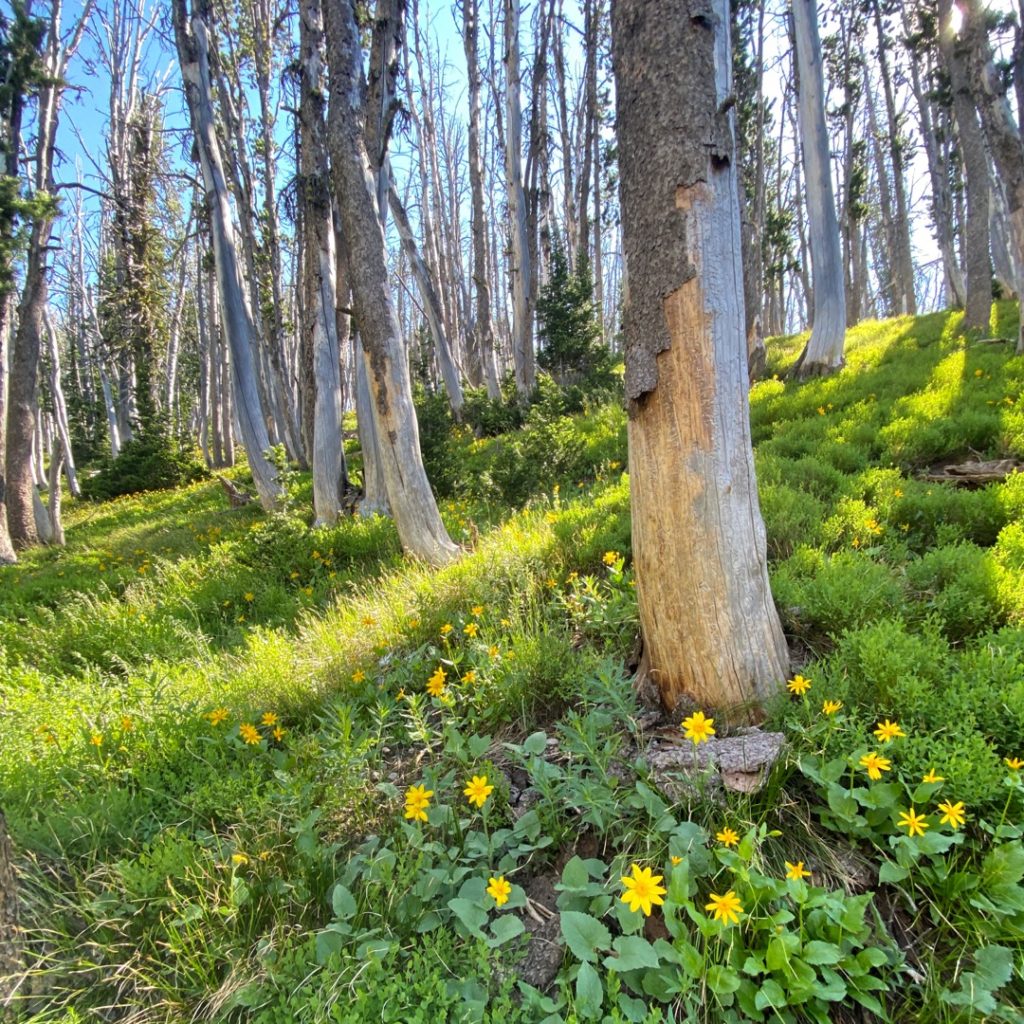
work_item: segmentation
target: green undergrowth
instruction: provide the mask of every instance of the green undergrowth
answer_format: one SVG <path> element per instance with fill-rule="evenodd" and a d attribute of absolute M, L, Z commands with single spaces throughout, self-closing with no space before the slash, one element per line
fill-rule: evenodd
<path fill-rule="evenodd" d="M 670 799 L 650 772 L 626 666 L 638 627 L 630 559 L 624 411 L 613 403 L 571 412 L 552 391 L 508 434 L 453 427 L 438 406 L 423 439 L 449 529 L 467 552 L 441 571 L 404 561 L 388 520 L 352 519 L 315 531 L 304 520 L 310 485 L 300 474 L 282 514 L 229 508 L 217 482 L 67 507 L 67 549 L 35 552 L 0 574 L 0 800 L 18 849 L 30 972 L 17 1013 L 36 1024 L 116 1019 L 284 1022 L 814 1020 L 1020 1021 L 1024 1000 L 1024 792 L 1014 758 L 1024 758 L 1024 473 L 974 490 L 923 479 L 931 470 L 969 458 L 1024 458 L 1024 361 L 1006 344 L 971 344 L 958 334 L 959 313 L 863 324 L 849 332 L 845 370 L 801 385 L 784 377 L 803 339 L 773 341 L 768 374 L 751 389 L 751 418 L 774 594 L 807 692 L 771 701 L 766 712 L 790 743 L 759 793 L 722 792 L 704 778 Z M 550 914 L 567 950 L 557 979 L 545 988 L 519 978 L 524 923 Z M 664 904 L 633 910 L 620 897 L 634 866 L 661 876 Z M 717 920 L 711 907 L 729 891 L 740 904 L 739 921 Z M 1014 335 L 1015 308 L 995 306 L 992 334 Z M 495 787 L 478 808 L 463 793 L 474 776 Z M 507 903 L 487 893 L 492 877 L 509 881 Z M 899 824 L 908 810 L 923 816 L 923 835 Z M 889 720 L 904 734 L 883 742 L 874 732 Z M 884 757 L 876 780 L 861 761 Z M 943 822 L 943 801 L 964 811 Z"/>

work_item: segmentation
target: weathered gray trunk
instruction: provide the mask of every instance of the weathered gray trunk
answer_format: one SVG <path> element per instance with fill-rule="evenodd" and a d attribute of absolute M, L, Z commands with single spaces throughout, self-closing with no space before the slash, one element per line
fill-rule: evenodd
<path fill-rule="evenodd" d="M 176 39 L 188 107 L 199 154 L 209 214 L 223 327 L 231 354 L 237 419 L 260 501 L 265 509 L 274 508 L 281 493 L 276 471 L 266 455 L 270 444 L 260 404 L 252 355 L 255 330 L 239 268 L 228 192 L 214 120 L 209 65 L 208 40 L 204 0 L 194 3 L 192 20 L 187 17 L 186 0 L 173 0 L 173 10 Z"/>
<path fill-rule="evenodd" d="M 71 442 L 70 427 L 61 377 L 61 366 L 59 345 L 55 328 L 48 310 L 43 314 L 48 339 L 50 363 L 50 387 L 54 421 L 70 492 L 76 499 L 82 495 L 78 484 Z"/>
<path fill-rule="evenodd" d="M 788 671 L 788 652 L 768 583 L 765 531 L 759 511 L 749 427 L 741 247 L 730 91 L 729 0 L 619 0 L 612 6 L 612 44 L 616 84 L 623 242 L 627 279 L 624 308 L 633 548 L 646 666 L 668 708 L 690 701 L 702 707 L 750 705 L 775 693 Z"/>
<path fill-rule="evenodd" d="M 521 155 L 522 135 L 522 121 L 520 91 L 521 75 L 519 47 L 519 0 L 504 0 L 504 24 L 506 79 L 506 181 L 511 248 L 509 273 L 511 277 L 513 322 L 512 331 L 512 348 L 517 390 L 522 399 L 532 392 L 535 382 L 535 356 L 533 346 L 530 284 L 531 276 L 526 197 L 524 190 Z"/>
<path fill-rule="evenodd" d="M 459 375 L 444 328 L 440 303 L 427 267 L 419 253 L 408 217 L 392 180 L 388 194 L 389 204 L 402 245 L 408 259 L 416 282 L 435 347 L 435 352 L 454 418 L 461 422 L 464 399 Z"/>
<path fill-rule="evenodd" d="M 495 354 L 495 343 L 491 307 L 491 293 L 487 268 L 487 238 L 482 159 L 480 138 L 481 128 L 480 73 L 478 56 L 479 14 L 478 0 L 463 0 L 463 37 L 467 66 L 469 117 L 467 140 L 471 201 L 472 274 L 476 297 L 474 329 L 476 350 L 489 397 L 494 400 L 500 396 L 500 392 Z"/>
<path fill-rule="evenodd" d="M 1017 264 L 1024 268 L 1024 143 L 1019 126 L 1014 120 L 1001 77 L 995 68 L 987 29 L 987 12 L 977 0 L 960 0 L 959 4 L 965 15 L 961 39 L 969 84 L 993 161 L 998 172 L 1006 201 L 1012 238 L 1017 252 Z M 1024 302 L 1020 302 L 1017 353 L 1024 354 Z M 949 0 L 940 0 L 940 12 L 948 6 Z"/>
<path fill-rule="evenodd" d="M 964 40 L 955 38 L 951 25 L 952 0 L 939 0 L 940 32 L 939 37 L 940 49 L 950 79 L 959 150 L 964 165 L 966 201 L 966 221 L 963 239 L 966 297 L 963 325 L 965 329 L 986 332 L 989 326 L 992 300 L 989 223 L 989 170 L 985 142 L 971 90 L 967 54 Z"/>
<path fill-rule="evenodd" d="M 0 565 L 13 564 L 17 558 L 8 528 L 6 498 L 5 454 L 6 442 L 7 348 L 7 340 L 9 336 L 9 308 L 8 295 L 0 299 Z"/>
<path fill-rule="evenodd" d="M 330 0 L 325 4 L 331 89 L 329 139 L 340 220 L 347 244 L 353 308 L 365 356 L 376 431 L 388 500 L 404 550 L 435 565 L 452 559 L 458 551 L 445 530 L 423 466 L 405 349 L 402 343 L 388 277 L 374 171 L 365 144 L 362 61 L 353 9 L 347 0 Z"/>
<path fill-rule="evenodd" d="M 1018 253 L 1014 242 L 1005 195 L 1000 181 L 997 177 L 991 181 L 990 194 L 990 236 L 994 274 L 1004 295 L 1019 298 L 1022 293 L 1022 276 Z"/>
<path fill-rule="evenodd" d="M 324 74 L 321 59 L 323 28 L 320 0 L 302 0 L 300 13 L 301 119 L 300 172 L 306 242 L 306 333 L 310 336 L 315 390 L 311 457 L 316 524 L 333 524 L 337 519 L 345 476 L 341 429 L 342 416 L 341 361 L 337 326 L 337 259 L 325 131 Z"/>
<path fill-rule="evenodd" d="M 827 126 L 825 122 L 823 70 L 815 0 L 793 0 L 793 19 L 798 75 L 798 108 L 807 194 L 807 204 L 813 279 L 813 316 L 811 336 L 793 371 L 800 377 L 828 374 L 842 367 L 846 320 L 843 263 L 830 168 Z"/>

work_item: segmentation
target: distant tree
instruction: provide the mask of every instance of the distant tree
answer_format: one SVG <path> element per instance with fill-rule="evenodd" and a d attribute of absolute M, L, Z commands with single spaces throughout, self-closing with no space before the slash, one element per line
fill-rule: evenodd
<path fill-rule="evenodd" d="M 798 377 L 827 375 L 842 367 L 846 325 L 844 274 L 837 214 L 832 184 L 828 133 L 825 118 L 825 96 L 822 59 L 815 0 L 793 0 L 792 8 L 794 41 L 797 70 L 800 135 L 806 185 L 812 271 L 813 311 L 811 336 L 793 369 Z"/>
<path fill-rule="evenodd" d="M 618 0 L 612 7 L 613 58 L 616 86 L 623 246 L 628 284 L 623 308 L 633 544 L 645 662 L 668 709 L 688 700 L 705 706 L 746 705 L 771 695 L 785 677 L 788 665 L 787 647 L 769 587 L 764 526 L 759 511 L 750 434 L 740 226 L 731 96 L 728 0 Z"/>
<path fill-rule="evenodd" d="M 611 358 L 601 338 L 601 326 L 595 301 L 589 261 L 584 251 L 580 247 L 576 272 L 570 273 L 565 248 L 558 242 L 552 248 L 549 280 L 540 290 L 537 303 L 539 347 L 538 362 L 561 386 L 570 386 L 609 372 Z"/>

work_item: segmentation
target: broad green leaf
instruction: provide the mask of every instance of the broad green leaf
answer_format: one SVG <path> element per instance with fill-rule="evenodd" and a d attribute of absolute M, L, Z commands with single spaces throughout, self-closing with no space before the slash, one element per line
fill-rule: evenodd
<path fill-rule="evenodd" d="M 817 940 L 812 940 L 804 945 L 801 956 L 806 963 L 814 965 L 833 965 L 839 962 L 842 957 L 841 950 L 835 944 Z"/>
<path fill-rule="evenodd" d="M 487 940 L 487 946 L 495 948 L 522 934 L 525 930 L 525 926 L 520 918 L 512 914 L 505 914 L 494 919 L 491 925 L 491 930 L 494 937 Z"/>
<path fill-rule="evenodd" d="M 607 951 L 611 945 L 611 936 L 606 926 L 591 915 L 573 911 L 562 911 L 560 915 L 561 931 L 568 947 L 578 959 L 592 963 L 597 963 L 598 952 Z"/>
<path fill-rule="evenodd" d="M 340 883 L 337 883 L 332 892 L 332 907 L 336 918 L 340 920 L 346 920 L 355 915 L 357 911 L 357 905 L 354 897 L 348 888 Z"/>
<path fill-rule="evenodd" d="M 537 731 L 529 736 L 522 744 L 522 749 L 525 754 L 537 756 L 543 754 L 546 748 L 547 738 L 546 733 L 542 731 Z"/>
<path fill-rule="evenodd" d="M 475 937 L 483 938 L 482 926 L 487 922 L 487 911 L 477 902 L 461 897 L 456 897 L 448 901 L 448 906 L 468 932 Z"/>
<path fill-rule="evenodd" d="M 621 936 L 614 939 L 613 947 L 617 956 L 604 958 L 603 964 L 607 968 L 621 973 L 646 967 L 655 968 L 659 967 L 659 958 L 653 946 L 645 939 L 639 936 Z"/>
<path fill-rule="evenodd" d="M 575 1008 L 581 1019 L 588 1020 L 594 1020 L 600 1017 L 604 994 L 602 983 L 595 969 L 589 963 L 585 962 L 580 965 L 576 980 L 575 995 Z"/>
<path fill-rule="evenodd" d="M 762 984 L 760 989 L 755 997 L 755 1004 L 758 1010 L 773 1009 L 780 1009 L 786 1005 L 786 994 L 780 985 L 773 978 L 767 978 Z"/>

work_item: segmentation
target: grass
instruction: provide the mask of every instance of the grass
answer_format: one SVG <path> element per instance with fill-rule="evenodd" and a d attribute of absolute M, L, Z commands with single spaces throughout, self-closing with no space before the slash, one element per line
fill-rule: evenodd
<path fill-rule="evenodd" d="M 229 511 L 216 482 L 66 509 L 68 548 L 33 552 L 0 578 L 0 800 L 18 848 L 30 971 L 16 1009 L 24 1021 L 479 1021 L 731 1019 L 815 1019 L 837 1005 L 880 1017 L 927 1021 L 1014 1020 L 1024 1004 L 1024 855 L 1021 851 L 1022 784 L 1005 759 L 1024 756 L 1024 473 L 975 491 L 920 480 L 927 467 L 969 456 L 1024 458 L 1024 361 L 1003 345 L 969 345 L 958 333 L 959 313 L 857 325 L 849 334 L 844 372 L 800 385 L 784 379 L 803 339 L 773 342 L 768 376 L 751 389 L 751 418 L 774 592 L 808 696 L 779 698 L 767 711 L 790 745 L 760 794 L 666 800 L 643 763 L 636 702 L 623 671 L 637 632 L 630 573 L 624 413 L 612 404 L 572 416 L 544 407 L 512 435 L 476 440 L 434 416 L 424 446 L 445 476 L 444 518 L 468 554 L 440 572 L 403 561 L 389 521 L 351 520 L 314 532 L 294 510 L 270 518 L 251 508 Z M 542 880 L 558 886 L 562 928 L 584 921 L 550 993 L 516 985 L 517 921 Z M 617 899 L 632 862 L 657 866 L 680 913 L 665 911 L 663 935 Z M 745 923 L 730 930 L 703 915 L 704 894 L 729 884 L 745 902 Z M 403 790 L 420 781 L 435 792 L 427 826 L 403 818 Z M 467 777 L 483 773 L 497 786 L 484 811 L 469 809 L 460 791 Z M 509 908 L 498 912 L 482 886 L 498 870 L 514 882 Z M 891 772 L 870 785 L 857 760 L 872 749 L 891 758 Z M 908 837 L 897 816 L 910 805 L 930 815 L 928 837 Z M 968 820 L 961 830 L 939 822 L 938 800 L 963 801 Z M 1016 308 L 995 306 L 992 331 L 1012 336 Z M 882 746 L 871 733 L 891 717 L 908 735 Z M 786 864 L 801 861 L 813 872 L 809 882 L 785 880 Z M 712 839 L 727 824 L 742 841 L 733 851 Z M 439 666 L 446 673 L 440 698 L 423 692 Z M 309 481 L 298 479 L 293 508 L 307 505 Z M 514 800 L 524 785 L 536 794 L 528 812 Z M 843 702 L 837 715 L 821 714 L 824 698 Z M 680 968 L 659 941 L 685 953 Z M 945 782 L 919 782 L 933 768 Z M 552 738 L 560 757 L 541 756 Z"/>

